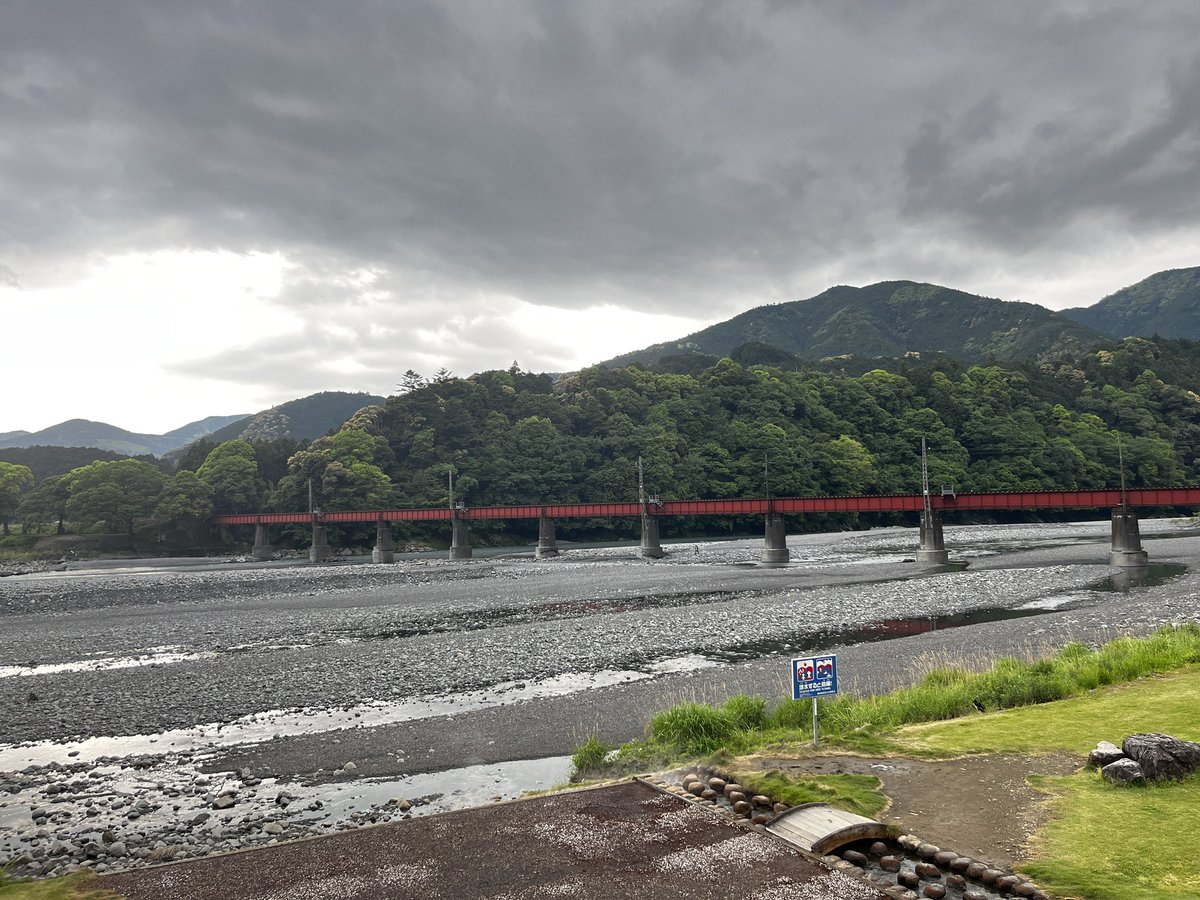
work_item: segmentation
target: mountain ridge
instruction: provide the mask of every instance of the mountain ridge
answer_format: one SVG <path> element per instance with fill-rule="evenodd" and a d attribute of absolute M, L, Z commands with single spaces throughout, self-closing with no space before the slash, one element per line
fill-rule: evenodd
<path fill-rule="evenodd" d="M 78 418 L 66 420 L 36 432 L 11 432 L 0 436 L 0 448 L 28 448 L 37 446 L 84 447 L 110 451 L 130 456 L 147 455 L 161 456 L 171 450 L 211 433 L 219 428 L 247 417 L 242 416 L 210 416 L 184 425 L 160 435 L 132 432 L 107 423 Z"/>
<path fill-rule="evenodd" d="M 326 434 L 330 428 L 340 424 L 365 406 L 382 404 L 387 398 L 363 392 L 323 391 L 283 403 L 251 415 L 206 435 L 207 439 L 218 443 L 232 439 L 265 440 L 288 437 L 300 440 L 311 440 Z"/>
<path fill-rule="evenodd" d="M 811 360 L 847 354 L 896 357 L 912 352 L 940 352 L 974 363 L 996 358 L 1030 362 L 1045 356 L 1087 349 L 1105 340 L 1105 336 L 1081 323 L 1033 303 L 987 298 L 938 285 L 899 280 L 857 287 L 840 284 L 808 299 L 759 306 L 676 341 L 658 344 L 620 355 L 601 364 L 610 368 L 636 363 L 652 364 L 667 355 L 697 353 L 727 356 L 737 347 L 756 341 Z"/>
<path fill-rule="evenodd" d="M 1133 336 L 1151 337 L 1157 334 L 1169 338 L 1200 339 L 1200 267 L 1162 270 L 1134 284 L 1110 294 L 1091 306 L 1066 309 L 1061 314 L 1115 339 Z"/>

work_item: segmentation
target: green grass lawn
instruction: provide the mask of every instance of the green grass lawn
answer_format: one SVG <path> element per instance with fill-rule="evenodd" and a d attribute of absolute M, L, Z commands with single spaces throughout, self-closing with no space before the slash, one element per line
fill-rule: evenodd
<path fill-rule="evenodd" d="M 88 874 L 81 874 L 48 880 L 30 881 L 9 879 L 0 870 L 0 900 L 120 900 L 119 896 L 111 892 L 93 889 L 95 876 Z"/>
<path fill-rule="evenodd" d="M 1067 777 L 1034 777 L 1032 783 L 1052 796 L 1053 818 L 1035 837 L 1033 858 L 1018 867 L 1060 897 L 1079 897 L 1088 900 L 1162 900 L 1200 897 L 1200 869 L 1193 830 L 1200 805 L 1200 776 L 1181 782 L 1131 788 L 1109 785 L 1091 771 Z"/>
<path fill-rule="evenodd" d="M 1200 776 L 1181 782 L 1138 787 L 1110 786 L 1091 770 L 1066 777 L 1035 777 L 1031 783 L 1051 796 L 1052 819 L 1033 841 L 1033 858 L 1018 867 L 1057 895 L 1092 900 L 1158 900 L 1200 897 L 1200 870 L 1193 831 L 1200 806 Z M 942 722 L 908 726 L 892 736 L 896 744 L 929 754 L 948 755 L 988 752 L 1032 753 L 1059 750 L 1085 754 L 1102 738 L 1118 743 L 1130 733 L 1157 731 L 1190 740 L 1200 740 L 1200 669 L 1193 667 L 1171 674 L 1151 677 L 1067 700 Z"/>
<path fill-rule="evenodd" d="M 890 737 L 893 745 L 925 755 L 951 756 L 967 753 L 1000 752 L 1044 752 L 1058 750 L 1086 754 L 1102 739 L 1119 744 L 1126 735 L 1139 732 L 1164 732 L 1186 740 L 1200 741 L 1200 667 L 1190 667 L 1174 673 L 1155 676 L 1089 693 L 1072 699 L 937 722 L 905 726 Z"/>

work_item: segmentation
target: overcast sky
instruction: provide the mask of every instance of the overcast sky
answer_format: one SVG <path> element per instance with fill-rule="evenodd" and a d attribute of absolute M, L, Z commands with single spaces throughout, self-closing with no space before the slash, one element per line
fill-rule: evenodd
<path fill-rule="evenodd" d="M 1164 268 L 1200 265 L 1200 3 L 832 0 L 684 2 L 310 0 L 246 3 L 239 0 L 6 0 L 0 8 L 0 296 L 4 377 L 0 431 L 35 430 L 75 416 L 156 434 L 208 415 L 246 413 L 323 389 L 391 393 L 404 370 L 471 372 L 518 363 L 530 371 L 565 371 L 696 330 L 759 304 L 809 297 L 832 285 L 905 278 L 1059 308 L 1086 304 Z"/>

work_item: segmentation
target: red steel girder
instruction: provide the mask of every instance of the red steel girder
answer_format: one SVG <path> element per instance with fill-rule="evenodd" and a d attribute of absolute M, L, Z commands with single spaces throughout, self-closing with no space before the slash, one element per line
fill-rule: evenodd
<path fill-rule="evenodd" d="M 213 516 L 214 525 L 307 524 L 316 520 L 327 524 L 414 521 L 448 521 L 455 516 L 473 520 L 494 520 L 542 517 L 570 518 L 636 517 L 642 513 L 637 502 L 579 503 L 498 506 L 452 510 L 446 507 L 312 513 L 251 513 Z M 647 505 L 647 513 L 656 516 L 763 515 L 769 512 L 784 514 L 803 514 L 918 511 L 924 506 L 921 494 L 818 497 L 717 499 L 658 502 Z M 931 495 L 931 507 L 944 511 L 1040 509 L 1113 508 L 1122 505 L 1121 490 L 1109 489 L 1074 491 L 1021 491 Z M 1130 507 L 1200 507 L 1200 487 L 1139 488 L 1126 492 Z"/>

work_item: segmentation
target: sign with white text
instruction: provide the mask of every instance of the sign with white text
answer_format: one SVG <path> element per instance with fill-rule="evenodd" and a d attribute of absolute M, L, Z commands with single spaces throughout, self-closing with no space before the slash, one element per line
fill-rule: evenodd
<path fill-rule="evenodd" d="M 838 693 L 837 665 L 836 654 L 816 657 L 792 659 L 792 671 L 793 700 L 809 699 Z"/>

